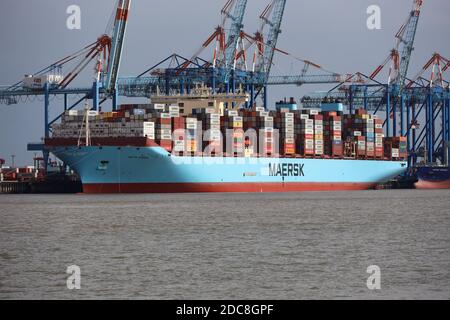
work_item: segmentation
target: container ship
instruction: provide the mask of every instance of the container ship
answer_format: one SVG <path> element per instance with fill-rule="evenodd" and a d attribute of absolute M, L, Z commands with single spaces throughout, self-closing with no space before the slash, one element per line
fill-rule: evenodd
<path fill-rule="evenodd" d="M 406 141 L 401 137 L 385 138 L 383 134 L 383 121 L 359 108 L 352 114 L 345 114 L 340 103 L 320 110 L 298 108 L 294 100 L 277 102 L 276 110 L 266 111 L 263 107 L 237 108 L 247 98 L 236 94 L 201 94 L 196 96 L 191 94 L 184 96 L 167 96 L 153 97 L 150 104 L 121 105 L 119 110 L 112 112 L 101 112 L 89 110 L 70 110 L 65 112 L 60 123 L 52 125 L 52 136 L 45 140 L 46 147 L 81 177 L 84 193 L 161 193 L 196 192 L 278 192 L 356 190 L 370 189 L 406 171 L 407 165 Z"/>

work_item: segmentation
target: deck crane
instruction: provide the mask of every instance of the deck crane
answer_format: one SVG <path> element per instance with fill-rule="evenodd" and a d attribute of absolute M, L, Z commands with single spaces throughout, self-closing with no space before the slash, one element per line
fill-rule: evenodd
<path fill-rule="evenodd" d="M 396 86 L 400 93 L 404 88 L 409 66 L 412 53 L 414 49 L 414 43 L 418 24 L 424 0 L 414 0 L 412 9 L 405 23 L 401 27 L 395 36 L 396 42 L 387 59 L 371 74 L 370 78 L 373 79 L 379 74 L 389 61 L 391 61 L 391 65 L 389 73 L 388 83 Z"/>

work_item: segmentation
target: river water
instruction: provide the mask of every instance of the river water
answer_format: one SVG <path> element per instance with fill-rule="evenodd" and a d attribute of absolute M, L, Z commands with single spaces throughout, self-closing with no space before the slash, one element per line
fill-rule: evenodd
<path fill-rule="evenodd" d="M 268 194 L 191 194 L 157 195 L 0 195 L 0 299 L 117 299 L 395 299 L 450 299 L 450 191 L 390 190 L 355 192 Z M 81 271 L 81 289 L 68 290 L 67 285 L 67 266 L 78 265 Z M 367 268 L 373 265 L 379 266 L 381 290 L 370 290 L 367 286 Z"/>

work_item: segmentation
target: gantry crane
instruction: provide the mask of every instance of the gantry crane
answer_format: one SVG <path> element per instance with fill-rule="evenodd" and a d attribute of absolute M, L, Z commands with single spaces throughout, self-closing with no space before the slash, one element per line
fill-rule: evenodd
<path fill-rule="evenodd" d="M 173 89 L 182 89 L 197 82 L 203 82 L 214 89 L 216 80 L 218 90 L 228 91 L 229 82 L 243 86 L 255 99 L 254 86 L 260 92 L 264 90 L 265 107 L 267 104 L 267 85 L 275 85 L 317 83 L 354 83 L 359 81 L 361 74 L 341 75 L 334 73 L 323 75 L 306 75 L 309 66 L 324 70 L 317 64 L 304 59 L 305 67 L 300 75 L 274 77 L 270 75 L 275 52 L 287 53 L 277 48 L 277 41 L 287 0 L 272 0 L 261 16 L 261 27 L 254 36 L 248 36 L 242 29 L 247 0 L 228 0 L 222 10 L 222 23 L 202 46 L 201 50 L 190 59 L 185 59 L 179 56 L 174 59 L 181 61 L 175 68 L 155 71 L 154 67 L 150 69 L 152 75 L 126 78 L 118 78 L 131 0 L 118 0 L 117 5 L 114 9 L 114 26 L 112 33 L 103 35 L 90 45 L 42 70 L 38 74 L 44 74 L 61 68 L 80 59 L 73 70 L 66 75 L 64 80 L 54 85 L 48 83 L 42 89 L 28 89 L 23 87 L 21 82 L 0 91 L 0 102 L 14 102 L 15 97 L 44 96 L 45 106 L 45 136 L 49 135 L 50 125 L 60 118 L 60 116 L 49 122 L 48 108 L 51 95 L 64 95 L 64 110 L 72 109 L 86 99 L 92 99 L 94 110 L 106 99 L 113 98 L 113 109 L 115 109 L 118 95 L 137 97 L 149 97 L 160 88 L 165 88 L 167 94 Z M 387 85 L 380 82 L 374 85 L 352 85 L 353 89 L 345 92 L 341 91 L 335 96 L 349 102 L 351 107 L 361 104 L 374 106 L 377 110 L 386 107 L 386 127 L 389 136 L 390 116 L 393 116 L 394 130 L 396 133 L 396 102 L 400 106 L 402 134 L 409 134 L 411 125 L 425 107 L 426 103 L 431 106 L 437 101 L 445 106 L 446 118 L 444 136 L 449 134 L 450 97 L 448 83 L 439 78 L 441 85 L 429 92 L 423 86 L 413 87 L 422 79 L 418 79 L 411 85 L 405 85 L 406 77 L 413 49 L 416 31 L 424 0 L 414 0 L 414 6 L 407 19 L 396 35 L 396 43 L 388 58 L 368 79 L 374 79 L 388 62 L 392 62 L 390 76 Z M 68 86 L 87 65 L 97 57 L 96 77 L 93 87 L 81 88 L 72 88 Z M 242 38 L 247 38 L 257 46 L 252 69 L 247 71 L 245 52 L 250 47 L 243 44 Z M 212 60 L 203 60 L 198 55 L 216 39 L 216 45 Z M 82 98 L 72 105 L 67 105 L 67 95 L 82 95 Z M 404 108 L 409 102 L 413 106 L 419 101 L 427 101 L 416 113 L 413 107 Z M 410 113 L 404 122 L 403 109 Z M 436 116 L 430 110 L 428 118 L 433 120 Z M 236 62 L 243 56 L 245 64 L 241 65 Z M 446 61 L 443 70 L 450 68 L 450 62 Z M 426 128 L 427 136 L 433 135 L 432 131 Z M 405 98 L 392 99 L 392 97 L 399 97 L 398 92 Z M 420 144 L 419 140 L 412 139 L 414 144 Z M 447 88 L 441 89 L 443 83 L 447 84 Z M 426 138 L 434 142 L 434 138 Z"/>
<path fill-rule="evenodd" d="M 404 89 L 412 53 L 414 48 L 414 43 L 419 20 L 424 0 L 413 0 L 413 7 L 405 23 L 399 29 L 395 36 L 396 42 L 394 47 L 385 61 L 379 66 L 375 70 L 370 76 L 371 79 L 375 79 L 376 77 L 388 63 L 390 60 L 391 64 L 388 79 L 388 85 L 394 85 L 399 93 Z"/>
<path fill-rule="evenodd" d="M 266 78 L 269 77 L 271 69 L 279 35 L 281 32 L 281 25 L 283 17 L 286 4 L 286 0 L 273 0 L 267 8 L 261 17 L 263 23 L 269 26 L 269 30 L 267 38 L 268 39 L 264 39 L 264 45 L 263 60 L 261 64 L 257 68 L 256 72 L 263 72 L 266 74 Z"/>
<path fill-rule="evenodd" d="M 117 93 L 116 88 L 123 48 L 126 29 L 131 0 L 118 0 L 113 12 L 114 22 L 112 31 L 99 37 L 95 42 L 88 45 L 74 53 L 69 55 L 34 74 L 27 76 L 21 81 L 0 91 L 0 102 L 11 104 L 17 103 L 16 97 L 44 96 L 44 138 L 50 137 L 50 125 L 62 117 L 62 113 L 51 121 L 49 117 L 50 95 L 64 95 L 64 110 L 69 110 L 75 107 L 87 99 L 92 99 L 92 108 L 96 110 L 100 103 L 100 98 L 103 97 L 103 101 L 113 97 L 113 105 L 117 104 Z M 95 81 L 93 87 L 81 88 L 72 88 L 68 87 L 87 66 L 97 58 Z M 28 151 L 42 151 L 44 155 L 44 160 L 47 164 L 49 152 L 44 148 L 42 143 L 28 144 Z M 83 96 L 70 107 L 68 104 L 68 95 Z M 62 74 L 62 68 L 72 64 L 76 65 L 64 76 Z"/>
<path fill-rule="evenodd" d="M 247 4 L 247 0 L 229 0 L 228 2 L 222 11 L 222 15 L 228 17 L 232 21 L 225 48 L 225 61 L 224 66 L 227 71 L 227 79 L 229 72 L 233 67 L 233 62 L 235 58 L 237 48 L 240 34 L 243 28 L 243 21 Z M 231 16 L 231 7 L 234 3 L 234 12 Z"/>
<path fill-rule="evenodd" d="M 181 65 L 177 73 L 178 76 L 197 60 L 203 51 L 211 45 L 215 41 L 216 45 L 213 54 L 213 58 L 212 67 L 215 68 L 217 67 L 221 69 L 224 79 L 226 79 L 232 68 L 239 36 L 243 27 L 243 21 L 247 4 L 247 0 L 227 0 L 227 1 L 221 11 L 222 19 L 221 23 L 202 45 L 198 51 L 188 60 Z"/>

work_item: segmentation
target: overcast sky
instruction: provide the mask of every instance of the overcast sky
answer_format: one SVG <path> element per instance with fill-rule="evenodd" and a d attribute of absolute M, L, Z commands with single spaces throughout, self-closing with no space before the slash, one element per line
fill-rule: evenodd
<path fill-rule="evenodd" d="M 288 0 L 278 47 L 298 57 L 314 61 L 328 69 L 341 73 L 352 73 L 358 71 L 368 74 L 374 70 L 385 58 L 394 44 L 394 35 L 407 16 L 413 0 Z M 114 5 L 114 0 L 0 0 L 0 85 L 7 85 L 21 80 L 24 74 L 32 73 L 91 42 L 104 32 Z M 219 12 L 226 0 L 133 0 L 122 63 L 121 76 L 136 75 L 174 52 L 190 57 L 218 25 L 220 18 Z M 10 154 L 16 155 L 16 164 L 22 165 L 31 163 L 32 153 L 26 151 L 26 142 L 39 141 L 43 134 L 43 102 L 35 101 L 10 106 L 0 105 L 0 157 L 10 162 Z M 415 75 L 435 51 L 450 57 L 449 26 L 450 0 L 425 0 L 409 74 Z M 270 0 L 249 0 L 244 29 L 250 34 L 257 30 L 259 14 Z M 286 97 L 293 96 L 297 98 L 303 94 L 323 88 L 308 86 L 301 88 L 290 86 L 270 90 L 270 102 Z M 289 58 L 276 56 L 273 73 L 278 75 L 300 73 L 301 65 Z M 371 31 L 366 27 L 367 7 L 372 4 L 379 5 L 381 9 L 382 29 Z M 66 28 L 67 7 L 73 4 L 81 6 L 81 30 L 70 30 Z M 77 84 L 83 86 L 90 85 L 92 72 L 90 67 Z M 51 112 L 54 116 L 62 109 L 62 101 L 52 100 Z M 207 51 L 204 58 L 211 58 Z"/>

